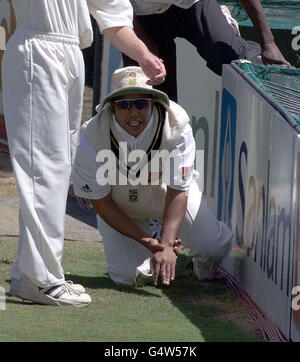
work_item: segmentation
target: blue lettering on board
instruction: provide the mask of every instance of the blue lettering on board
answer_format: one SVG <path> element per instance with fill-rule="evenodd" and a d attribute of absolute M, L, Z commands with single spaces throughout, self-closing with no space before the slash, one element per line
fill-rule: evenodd
<path fill-rule="evenodd" d="M 220 141 L 219 164 L 219 174 L 218 197 L 218 211 L 217 213 L 218 219 L 223 220 L 231 228 L 231 223 L 233 200 L 234 174 L 235 149 L 236 137 L 236 128 L 237 108 L 236 99 L 225 89 L 223 89 L 222 98 L 221 120 L 220 131 Z"/>

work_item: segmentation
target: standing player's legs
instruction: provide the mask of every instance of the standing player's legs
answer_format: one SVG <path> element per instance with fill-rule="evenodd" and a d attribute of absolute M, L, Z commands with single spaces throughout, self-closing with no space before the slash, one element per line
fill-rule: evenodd
<path fill-rule="evenodd" d="M 139 16 L 137 17 L 144 31 L 156 45 L 159 54 L 156 54 L 163 60 L 166 70 L 166 77 L 164 82 L 158 86 L 154 86 L 154 88 L 164 92 L 168 95 L 171 100 L 177 102 L 177 66 L 175 37 L 177 20 L 171 14 L 173 10 L 174 6 L 171 6 L 165 13 L 161 14 Z M 125 55 L 123 55 L 124 66 L 137 65 L 137 63 L 129 58 Z M 151 49 L 151 44 L 148 44 L 146 40 L 144 40 L 147 46 Z"/>
<path fill-rule="evenodd" d="M 180 229 L 179 236 L 182 240 L 182 244 L 190 250 L 189 256 L 194 257 L 193 261 L 199 263 L 199 267 L 204 271 L 207 270 L 209 276 L 213 277 L 218 266 L 229 253 L 231 249 L 231 243 L 233 236 L 232 231 L 222 222 L 217 220 L 215 216 L 207 206 L 205 200 L 201 196 L 197 183 L 192 183 L 189 191 L 187 213 Z"/>
<path fill-rule="evenodd" d="M 196 47 L 198 52 L 207 62 L 207 66 L 218 75 L 222 75 L 222 65 L 227 64 L 236 59 L 252 59 L 260 54 L 261 50 L 259 44 L 249 41 L 245 41 L 233 28 L 228 22 L 216 0 L 203 0 L 196 3 L 190 8 L 185 10 L 179 9 L 176 11 L 180 12 L 181 26 L 177 35 L 183 37 L 190 42 Z"/>
<path fill-rule="evenodd" d="M 20 232 L 18 254 L 17 260 L 12 269 L 12 278 L 21 279 L 23 275 L 30 279 L 36 286 L 43 287 L 58 285 L 64 282 L 64 274 L 61 264 L 61 259 L 63 248 L 65 211 L 71 166 L 70 145 L 70 126 L 69 122 L 70 110 L 69 104 L 76 103 L 71 101 L 73 95 L 68 92 L 82 75 L 82 62 L 78 64 L 80 50 L 77 39 L 63 39 L 45 35 L 34 36 L 18 30 L 8 44 L 3 66 L 3 80 L 4 88 L 3 97 L 7 131 L 11 157 L 19 192 L 20 204 Z M 70 62 L 72 55 L 74 59 Z"/>
<path fill-rule="evenodd" d="M 70 83 L 68 93 L 68 100 L 69 132 L 70 146 L 71 166 L 73 166 L 77 146 L 81 123 L 82 117 L 83 97 L 85 81 L 85 67 L 82 53 L 76 45 L 65 47 L 65 51 L 68 56 L 68 71 L 72 80 Z"/>
<path fill-rule="evenodd" d="M 163 38 L 162 36 L 158 39 L 156 41 L 158 45 L 160 53 L 159 55 L 161 59 L 163 59 L 166 71 L 165 81 L 161 84 L 153 87 L 167 94 L 170 100 L 175 101 L 173 102 L 178 102 L 177 81 L 177 65 L 176 48 L 176 44 L 174 39 L 170 38 Z"/>

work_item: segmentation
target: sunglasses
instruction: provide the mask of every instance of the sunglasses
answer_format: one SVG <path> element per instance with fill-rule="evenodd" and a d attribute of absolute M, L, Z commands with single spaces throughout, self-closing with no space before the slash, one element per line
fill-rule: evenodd
<path fill-rule="evenodd" d="M 141 110 L 147 107 L 148 107 L 152 100 L 151 98 L 141 98 L 137 99 L 128 99 L 114 100 L 113 103 L 115 103 L 118 108 L 124 110 L 129 110 L 131 109 L 133 105 L 139 110 Z"/>

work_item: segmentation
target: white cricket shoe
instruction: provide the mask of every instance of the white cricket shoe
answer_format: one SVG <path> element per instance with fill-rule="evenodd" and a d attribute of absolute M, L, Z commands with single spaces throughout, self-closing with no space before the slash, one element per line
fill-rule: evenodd
<path fill-rule="evenodd" d="M 80 284 L 74 284 L 71 280 L 67 280 L 66 283 L 77 292 L 81 294 L 86 293 L 86 291 L 84 287 Z"/>
<path fill-rule="evenodd" d="M 29 300 L 41 304 L 63 306 L 86 307 L 91 303 L 91 297 L 86 293 L 81 293 L 75 290 L 74 285 L 70 284 L 66 282 L 60 285 L 43 288 L 40 288 L 31 282 L 27 277 L 23 275 L 21 280 L 19 280 L 12 278 L 9 294 L 25 300 Z"/>
<path fill-rule="evenodd" d="M 141 265 L 137 267 L 136 272 L 135 286 L 138 287 L 142 287 L 144 286 L 150 282 L 152 282 L 153 273 L 153 269 L 151 259 L 149 258 L 147 258 Z"/>
<path fill-rule="evenodd" d="M 213 258 L 207 257 L 194 257 L 192 258 L 193 266 L 193 271 L 195 275 L 199 281 L 212 280 L 216 279 L 217 269 L 220 263 L 217 261 L 211 259 Z"/>

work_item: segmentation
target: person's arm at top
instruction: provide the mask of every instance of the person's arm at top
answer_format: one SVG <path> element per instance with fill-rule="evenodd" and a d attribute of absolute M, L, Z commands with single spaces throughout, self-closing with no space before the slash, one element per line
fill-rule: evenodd
<path fill-rule="evenodd" d="M 157 45 L 154 41 L 144 29 L 140 22 L 138 17 L 135 15 L 134 14 L 133 21 L 133 27 L 136 34 L 145 44 L 150 51 L 155 55 L 159 57 L 160 56 L 159 51 L 159 49 Z"/>
<path fill-rule="evenodd" d="M 87 0 L 88 7 L 90 12 L 97 22 L 100 30 L 112 43 L 115 46 L 122 52 L 139 63 L 139 64 L 145 73 L 150 79 L 149 84 L 157 85 L 163 82 L 166 76 L 166 72 L 164 64 L 156 55 L 152 54 L 142 40 L 139 39 L 133 29 L 133 10 L 129 0 Z"/>
<path fill-rule="evenodd" d="M 240 1 L 253 24 L 256 32 L 259 38 L 259 40 L 262 50 L 262 55 L 261 53 L 263 63 L 268 64 L 276 64 L 291 65 L 284 57 L 274 41 L 274 37 L 271 30 L 264 13 L 262 5 L 260 0 L 240 0 Z"/>
<path fill-rule="evenodd" d="M 143 70 L 150 80 L 149 84 L 157 85 L 163 82 L 165 78 L 166 74 L 165 66 L 161 60 L 155 55 L 150 52 L 144 42 L 139 39 L 132 28 L 128 26 L 124 27 L 114 27 L 105 29 L 103 33 L 119 50 L 134 60 L 138 62 L 140 66 Z"/>

